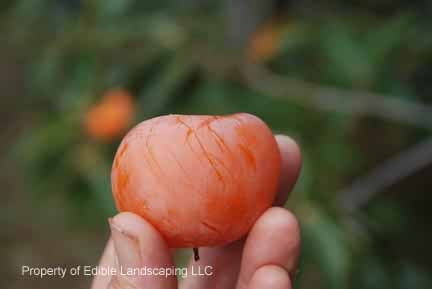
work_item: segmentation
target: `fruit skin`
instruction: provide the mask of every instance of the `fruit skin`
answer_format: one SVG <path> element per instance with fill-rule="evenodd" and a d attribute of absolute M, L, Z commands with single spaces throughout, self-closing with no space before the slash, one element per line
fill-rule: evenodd
<path fill-rule="evenodd" d="M 132 121 L 134 113 L 134 105 L 132 97 L 126 90 L 120 89 L 111 89 L 104 94 L 101 101 L 93 106 L 87 113 L 85 120 L 85 127 L 88 134 L 94 138 L 101 141 L 107 142 L 122 135 L 126 130 Z"/>
<path fill-rule="evenodd" d="M 223 245 L 238 239 L 247 233 L 256 220 L 273 203 L 279 180 L 281 160 L 279 149 L 272 133 L 262 120 L 250 114 L 241 113 L 227 116 L 198 116 L 170 115 L 153 118 L 139 124 L 126 135 L 119 147 L 114 160 L 111 177 L 113 194 L 118 210 L 132 212 L 141 216 L 157 228 L 171 247 L 195 247 Z"/>

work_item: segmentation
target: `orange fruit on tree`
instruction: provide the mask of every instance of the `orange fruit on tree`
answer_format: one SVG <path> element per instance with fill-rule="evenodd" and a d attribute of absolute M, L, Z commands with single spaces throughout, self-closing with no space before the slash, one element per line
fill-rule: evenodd
<path fill-rule="evenodd" d="M 255 63 L 264 62 L 272 58 L 276 54 L 278 53 L 282 45 L 283 27 L 275 21 L 270 21 L 257 29 L 252 35 L 249 41 L 247 48 L 247 57 L 250 62 Z"/>
<path fill-rule="evenodd" d="M 264 122 L 255 116 L 244 113 L 224 116 L 184 115 L 170 115 L 158 117 L 144 121 L 131 130 L 123 139 L 118 149 L 113 163 L 111 176 L 113 196 L 118 210 L 132 212 L 142 217 L 152 224 L 164 237 L 170 247 L 194 247 L 223 245 L 238 239 L 247 233 L 256 220 L 273 203 L 279 180 L 281 159 L 279 150 L 273 134 Z"/>
<path fill-rule="evenodd" d="M 104 141 L 109 141 L 122 135 L 127 129 L 133 120 L 134 110 L 134 103 L 132 97 L 126 90 L 118 89 L 113 89 L 106 92 L 103 96 L 100 102 L 95 104 L 87 113 L 85 119 L 85 127 L 88 134 L 96 139 Z"/>

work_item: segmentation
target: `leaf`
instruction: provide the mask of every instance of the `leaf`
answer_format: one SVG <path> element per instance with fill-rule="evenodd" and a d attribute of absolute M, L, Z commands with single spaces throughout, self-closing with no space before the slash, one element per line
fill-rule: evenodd
<path fill-rule="evenodd" d="M 396 17 L 395 19 L 391 19 L 380 26 L 370 30 L 366 38 L 365 44 L 368 46 L 370 55 L 376 65 L 382 62 L 383 58 L 389 55 L 392 50 L 398 46 L 404 43 L 404 37 L 405 33 L 409 27 L 411 21 L 411 17 L 405 16 L 400 17 Z"/>
<path fill-rule="evenodd" d="M 127 13 L 130 8 L 135 1 L 133 0 L 97 0 L 96 3 L 98 13 L 100 18 L 106 18 L 106 20 L 121 16 Z"/>
<path fill-rule="evenodd" d="M 169 60 L 155 76 L 151 77 L 152 79 L 148 86 L 142 87 L 138 94 L 139 102 L 139 107 L 144 115 L 151 116 L 159 112 L 171 101 L 180 85 L 188 79 L 195 66 L 192 61 L 181 53 L 178 53 Z"/>
<path fill-rule="evenodd" d="M 114 204 L 111 192 L 110 174 L 111 168 L 110 163 L 102 153 L 103 150 L 98 146 L 87 144 L 82 145 L 78 146 L 75 152 L 73 161 L 80 176 L 88 183 L 91 195 L 95 198 L 97 207 L 101 209 L 103 214 L 110 215 L 115 213 Z"/>
<path fill-rule="evenodd" d="M 326 288 L 336 288 L 341 289 L 348 288 L 348 280 L 350 272 L 351 255 L 348 241 L 344 238 L 345 233 L 340 225 L 323 211 L 315 207 L 307 210 L 304 216 L 300 216 L 302 231 L 304 238 L 304 245 L 303 249 L 310 258 L 309 262 L 319 264 L 320 271 L 327 284 Z"/>
<path fill-rule="evenodd" d="M 354 36 L 347 25 L 331 23 L 333 24 L 324 25 L 321 31 L 321 40 L 324 56 L 327 62 L 324 68 L 339 85 L 350 86 L 354 85 L 359 86 L 368 86 L 375 77 L 375 73 L 373 63 L 373 59 L 368 55 L 367 51 L 360 41 L 354 37 Z"/>

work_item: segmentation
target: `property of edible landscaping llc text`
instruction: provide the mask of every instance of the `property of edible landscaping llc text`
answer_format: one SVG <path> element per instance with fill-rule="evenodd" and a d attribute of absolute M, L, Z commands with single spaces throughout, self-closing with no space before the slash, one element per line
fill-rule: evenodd
<path fill-rule="evenodd" d="M 163 276 L 167 277 L 172 276 L 179 276 L 183 278 L 194 275 L 199 276 L 209 276 L 213 275 L 213 266 L 193 266 L 189 268 L 185 267 L 146 267 L 148 266 L 133 268 L 114 267 L 92 266 L 88 265 L 82 266 L 81 265 L 73 267 L 67 268 L 59 266 L 49 267 L 32 267 L 24 264 L 21 268 L 21 275 L 39 278 L 59 278 L 63 279 L 67 276 L 112 276 L 116 275 L 127 276 Z"/>

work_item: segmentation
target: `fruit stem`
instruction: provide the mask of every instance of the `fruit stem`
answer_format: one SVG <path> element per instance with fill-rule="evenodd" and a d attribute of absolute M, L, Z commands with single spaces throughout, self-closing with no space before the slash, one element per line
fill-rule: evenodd
<path fill-rule="evenodd" d="M 199 249 L 197 248 L 193 248 L 194 258 L 195 261 L 199 261 L 200 257 L 199 256 Z"/>

